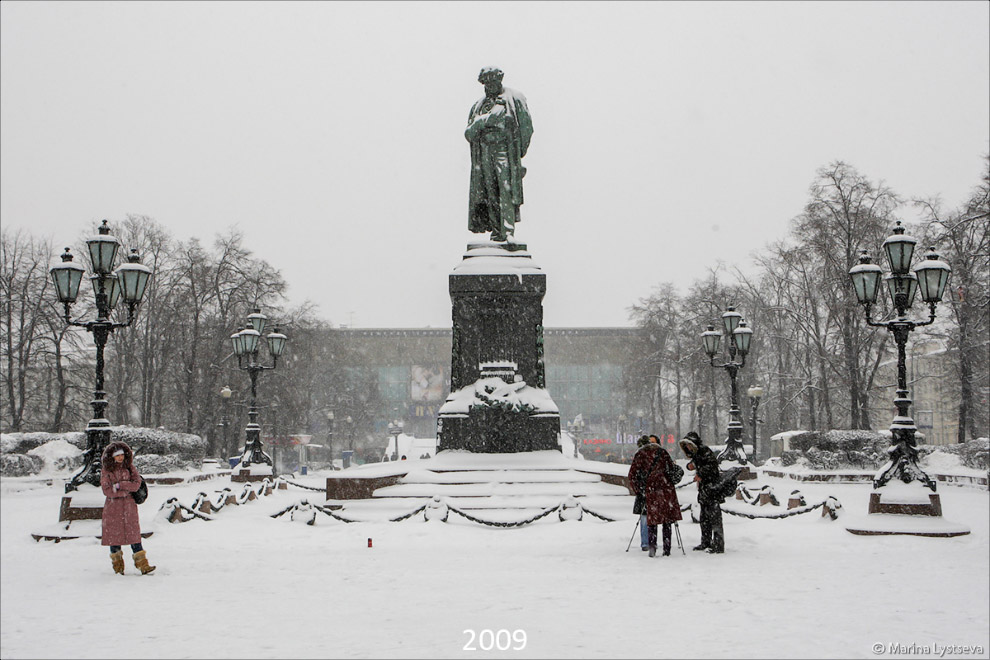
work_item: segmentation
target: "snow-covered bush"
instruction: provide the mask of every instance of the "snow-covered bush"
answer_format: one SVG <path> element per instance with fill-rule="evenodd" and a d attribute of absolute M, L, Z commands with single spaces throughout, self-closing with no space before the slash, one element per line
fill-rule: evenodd
<path fill-rule="evenodd" d="M 62 440 L 84 450 L 87 443 L 85 432 L 52 433 L 46 432 L 25 432 L 23 433 L 10 433 L 0 434 L 0 454 L 25 454 L 34 449 L 54 440 Z"/>
<path fill-rule="evenodd" d="M 789 441 L 789 445 L 792 450 L 803 452 L 819 444 L 821 437 L 821 433 L 814 431 L 809 431 L 792 436 Z"/>
<path fill-rule="evenodd" d="M 184 461 L 201 463 L 206 454 L 207 445 L 206 441 L 197 435 L 151 428 L 124 426 L 116 426 L 111 428 L 111 441 L 122 441 L 127 443 L 137 455 L 142 454 L 156 454 L 168 456 L 175 456 Z"/>
<path fill-rule="evenodd" d="M 10 477 L 13 476 L 28 476 L 40 472 L 43 466 L 43 462 L 41 457 L 24 454 L 7 454 L 5 453 L 0 456 L 0 476 Z"/>
<path fill-rule="evenodd" d="M 809 467 L 816 470 L 834 470 L 840 468 L 840 463 L 838 455 L 833 451 L 821 450 L 816 447 L 812 447 L 804 453 L 804 457 L 807 459 Z"/>
<path fill-rule="evenodd" d="M 795 450 L 786 450 L 782 452 L 781 460 L 782 466 L 788 466 L 795 465 L 803 456 L 801 451 Z"/>
<path fill-rule="evenodd" d="M 1 476 L 26 476 L 45 471 L 61 472 L 81 467 L 87 440 L 85 432 L 54 433 L 38 432 L 0 434 L 0 456 L 3 460 L 0 470 Z M 207 444 L 200 436 L 157 429 L 126 426 L 111 427 L 111 441 L 124 441 L 135 451 L 135 464 L 141 472 L 152 474 L 179 470 L 198 469 L 205 457 Z"/>
<path fill-rule="evenodd" d="M 57 439 L 48 442 L 27 452 L 28 456 L 35 456 L 42 459 L 45 470 L 59 472 L 80 468 L 83 464 L 84 450 L 64 439 Z"/>
<path fill-rule="evenodd" d="M 925 445 L 919 446 L 919 455 L 925 457 L 937 451 L 955 455 L 959 457 L 959 462 L 966 467 L 983 470 L 990 470 L 990 438 L 981 438 L 966 442 L 940 446 Z"/>
<path fill-rule="evenodd" d="M 137 454 L 134 458 L 134 463 L 139 472 L 143 474 L 160 474 L 168 472 L 192 469 L 198 466 L 194 461 L 187 461 L 175 456 L 165 456 L 157 454 Z"/>

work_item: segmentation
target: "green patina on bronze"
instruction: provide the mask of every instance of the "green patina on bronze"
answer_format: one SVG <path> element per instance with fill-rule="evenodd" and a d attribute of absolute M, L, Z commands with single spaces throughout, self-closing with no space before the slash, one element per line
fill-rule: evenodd
<path fill-rule="evenodd" d="M 470 142 L 471 162 L 469 213 L 469 230 L 475 233 L 491 232 L 491 240 L 503 242 L 514 235 L 515 224 L 520 220 L 519 209 L 523 202 L 522 180 L 526 171 L 521 162 L 527 151 L 534 130 L 525 97 L 520 93 L 502 86 L 503 71 L 493 67 L 484 67 L 477 78 L 485 87 L 485 95 L 472 106 L 464 136 Z"/>

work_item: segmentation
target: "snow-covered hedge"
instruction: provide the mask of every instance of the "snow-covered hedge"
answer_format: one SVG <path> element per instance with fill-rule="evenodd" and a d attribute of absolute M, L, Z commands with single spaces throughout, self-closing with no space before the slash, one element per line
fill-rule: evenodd
<path fill-rule="evenodd" d="M 31 432 L 24 433 L 0 434 L 0 476 L 26 476 L 43 472 L 59 472 L 78 469 L 82 464 L 82 457 L 87 444 L 85 432 L 60 433 Z M 124 441 L 135 451 L 135 466 L 143 473 L 151 474 L 199 468 L 206 454 L 207 442 L 197 435 L 156 429 L 127 426 L 111 426 L 111 441 Z"/>
<path fill-rule="evenodd" d="M 826 432 L 808 431 L 791 436 L 789 440 L 790 450 L 783 452 L 780 462 L 785 466 L 801 464 L 816 470 L 833 470 L 845 468 L 866 469 L 876 469 L 887 460 L 887 450 L 890 438 L 879 432 L 862 430 L 831 430 Z"/>
<path fill-rule="evenodd" d="M 28 476 L 40 472 L 43 467 L 43 462 L 40 457 L 23 454 L 5 454 L 0 455 L 0 475 L 5 476 Z"/>
<path fill-rule="evenodd" d="M 789 442 L 791 449 L 783 452 L 779 461 L 783 466 L 802 465 L 814 470 L 862 469 L 869 470 L 877 469 L 887 462 L 890 437 L 890 431 L 832 430 L 825 432 L 803 432 L 790 437 Z M 990 440 L 983 438 L 966 443 L 945 445 L 918 445 L 919 457 L 925 459 L 937 452 L 958 456 L 958 463 L 971 468 L 985 470 L 990 469 Z"/>
<path fill-rule="evenodd" d="M 990 438 L 981 438 L 972 441 L 941 446 L 924 445 L 919 447 L 919 453 L 921 457 L 928 457 L 933 453 L 938 451 L 958 456 L 959 462 L 966 467 L 983 470 L 990 470 Z"/>

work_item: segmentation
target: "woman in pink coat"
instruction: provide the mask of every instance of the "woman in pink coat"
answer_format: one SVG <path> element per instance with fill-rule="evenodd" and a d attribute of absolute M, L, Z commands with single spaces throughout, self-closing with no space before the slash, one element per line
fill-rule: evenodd
<path fill-rule="evenodd" d="M 682 518 L 674 484 L 667 475 L 673 466 L 673 460 L 665 449 L 652 442 L 637 451 L 627 477 L 633 493 L 645 495 L 645 509 L 648 531 L 649 557 L 655 557 L 657 547 L 657 525 L 663 525 L 663 556 L 669 556 L 671 549 L 671 525 Z"/>
<path fill-rule="evenodd" d="M 106 497 L 102 515 L 102 545 L 110 547 L 111 558 L 114 571 L 119 574 L 124 574 L 124 561 L 121 545 L 130 544 L 135 565 L 143 574 L 151 573 L 156 567 L 149 564 L 142 546 L 138 506 L 131 494 L 140 488 L 141 478 L 137 470 L 133 465 L 133 452 L 125 442 L 114 442 L 107 445 L 102 455 L 101 488 Z"/>

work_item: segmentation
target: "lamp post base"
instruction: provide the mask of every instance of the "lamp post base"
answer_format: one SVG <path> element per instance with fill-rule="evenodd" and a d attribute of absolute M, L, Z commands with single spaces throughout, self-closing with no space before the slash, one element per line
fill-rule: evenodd
<path fill-rule="evenodd" d="M 971 529 L 967 526 L 946 520 L 942 517 L 942 509 L 939 495 L 917 486 L 913 488 L 909 485 L 893 484 L 882 489 L 874 490 L 871 494 L 867 515 L 853 521 L 845 527 L 848 532 L 859 535 L 908 535 L 934 537 L 953 537 L 969 534 Z"/>
<path fill-rule="evenodd" d="M 253 464 L 249 467 L 234 471 L 231 475 L 231 481 L 236 483 L 255 482 L 260 482 L 266 479 L 274 480 L 274 471 L 270 465 L 262 464 Z"/>

